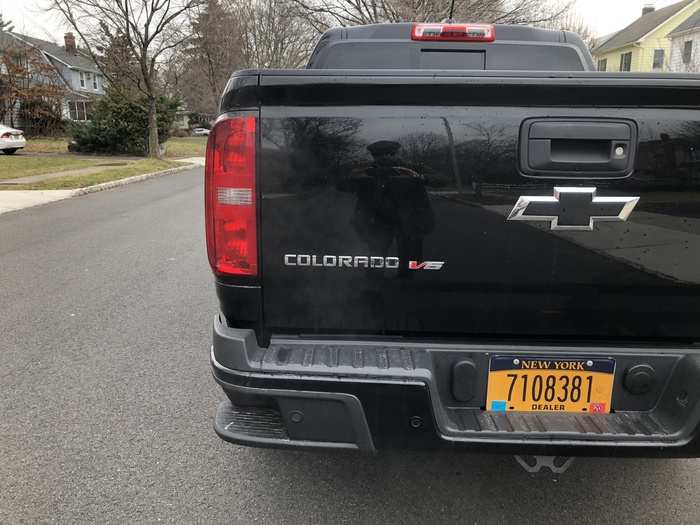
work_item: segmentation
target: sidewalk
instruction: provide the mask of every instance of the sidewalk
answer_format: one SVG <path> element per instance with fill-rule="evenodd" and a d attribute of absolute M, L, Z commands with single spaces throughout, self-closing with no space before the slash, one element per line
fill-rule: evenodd
<path fill-rule="evenodd" d="M 64 190 L 0 190 L 0 214 L 41 205 L 77 196 L 113 188 L 162 176 L 176 173 L 204 165 L 204 157 L 194 157 L 176 160 L 179 162 L 188 164 L 182 166 L 160 171 L 138 175 L 81 188 Z M 48 175 L 49 179 L 53 175 Z"/>
<path fill-rule="evenodd" d="M 16 191 L 0 191 L 0 214 L 21 209 L 40 205 L 72 197 L 76 190 L 18 190 Z"/>
<path fill-rule="evenodd" d="M 191 157 L 189 158 L 176 158 L 172 159 L 175 160 L 179 162 L 184 162 L 196 165 L 197 166 L 204 166 L 205 164 L 205 157 Z"/>
<path fill-rule="evenodd" d="M 32 184 L 44 181 L 58 178 L 84 176 L 99 173 L 113 169 L 121 168 L 129 165 L 129 162 L 120 162 L 118 163 L 106 164 L 97 166 L 57 172 L 34 175 L 10 179 L 4 179 L 0 180 L 0 186 L 11 185 Z"/>

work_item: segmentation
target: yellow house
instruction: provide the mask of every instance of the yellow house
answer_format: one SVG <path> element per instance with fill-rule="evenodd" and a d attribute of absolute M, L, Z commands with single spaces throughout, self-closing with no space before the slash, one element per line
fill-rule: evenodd
<path fill-rule="evenodd" d="M 616 33 L 593 50 L 593 55 L 599 71 L 613 72 L 618 71 L 646 72 L 659 71 L 666 71 L 670 69 L 671 42 L 667 35 L 677 27 L 700 10 L 700 0 L 685 0 L 657 10 L 650 6 L 645 6 L 641 17 L 627 27 Z"/>

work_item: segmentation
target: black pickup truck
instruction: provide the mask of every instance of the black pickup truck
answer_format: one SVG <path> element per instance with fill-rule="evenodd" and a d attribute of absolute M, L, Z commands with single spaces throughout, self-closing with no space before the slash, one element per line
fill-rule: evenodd
<path fill-rule="evenodd" d="M 340 448 L 372 451 L 395 447 L 463 447 L 470 450 L 549 456 L 599 455 L 700 457 L 700 78 L 688 75 L 596 73 L 585 45 L 575 34 L 524 27 L 459 24 L 393 24 L 331 30 L 322 37 L 306 70 L 241 71 L 233 75 L 222 97 L 220 116 L 209 138 L 205 180 L 207 247 L 221 308 L 214 320 L 211 360 L 214 377 L 228 396 L 215 413 L 215 431 L 226 441 L 256 446 Z"/>

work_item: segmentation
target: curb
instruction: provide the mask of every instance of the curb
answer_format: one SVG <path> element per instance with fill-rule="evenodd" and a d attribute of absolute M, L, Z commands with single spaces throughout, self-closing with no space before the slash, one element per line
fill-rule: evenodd
<path fill-rule="evenodd" d="M 129 184 L 143 181 L 158 177 L 165 176 L 188 170 L 198 166 L 195 164 L 187 164 L 187 165 L 145 174 L 138 175 L 113 181 L 110 181 L 74 190 L 73 196 L 77 196 L 89 194 L 124 186 Z"/>

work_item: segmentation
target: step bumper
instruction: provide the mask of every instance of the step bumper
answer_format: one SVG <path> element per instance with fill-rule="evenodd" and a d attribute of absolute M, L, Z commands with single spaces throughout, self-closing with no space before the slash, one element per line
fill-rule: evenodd
<path fill-rule="evenodd" d="M 408 344 L 385 342 L 355 342 L 303 340 L 274 340 L 269 348 L 258 348 L 253 331 L 230 329 L 217 315 L 211 357 L 213 376 L 230 398 L 219 406 L 214 429 L 224 440 L 252 446 L 295 448 L 330 448 L 372 451 L 389 448 L 465 448 L 473 451 L 541 455 L 652 457 L 700 457 L 698 430 L 700 419 L 700 352 L 696 349 L 577 349 Z M 558 352 L 612 355 L 622 366 L 642 360 L 654 363 L 661 376 L 657 393 L 647 400 L 616 392 L 613 403 L 628 409 L 606 414 L 493 413 L 483 409 L 484 367 L 492 353 Z M 476 374 L 466 379 L 457 374 L 458 364 L 468 359 L 475 364 Z M 471 400 L 454 384 L 467 379 L 477 385 Z"/>

